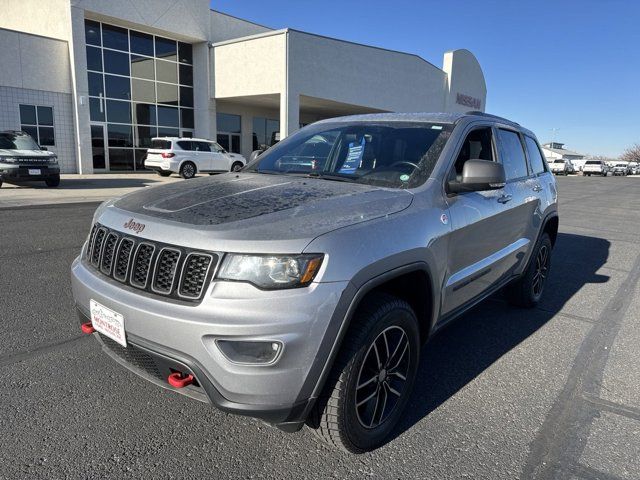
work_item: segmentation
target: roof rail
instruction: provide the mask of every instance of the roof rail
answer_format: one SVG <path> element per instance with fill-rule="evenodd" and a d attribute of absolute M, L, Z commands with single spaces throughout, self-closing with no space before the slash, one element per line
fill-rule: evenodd
<path fill-rule="evenodd" d="M 487 113 L 480 111 L 468 111 L 464 113 L 467 115 L 482 116 L 483 116 L 505 121 L 506 122 L 517 125 L 521 125 L 520 124 L 511 120 L 495 115 Z"/>

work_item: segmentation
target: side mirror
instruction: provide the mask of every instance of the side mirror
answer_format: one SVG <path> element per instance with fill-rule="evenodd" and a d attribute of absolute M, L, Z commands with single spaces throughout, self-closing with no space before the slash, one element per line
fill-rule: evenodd
<path fill-rule="evenodd" d="M 504 168 L 502 164 L 491 161 L 476 159 L 472 159 L 465 162 L 463 168 L 462 181 L 451 181 L 448 183 L 449 191 L 453 193 L 457 193 L 473 191 L 483 191 L 497 189 L 504 187 L 506 180 Z"/>
<path fill-rule="evenodd" d="M 44 147 L 42 146 L 41 145 L 40 150 L 44 151 L 48 151 L 47 147 Z"/>

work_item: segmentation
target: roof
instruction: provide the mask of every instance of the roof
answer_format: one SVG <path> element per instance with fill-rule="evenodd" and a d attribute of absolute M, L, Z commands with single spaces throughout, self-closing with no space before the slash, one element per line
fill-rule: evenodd
<path fill-rule="evenodd" d="M 504 118 L 482 112 L 472 111 L 473 112 L 461 113 L 427 112 L 403 113 L 381 113 L 352 115 L 323 120 L 315 123 L 348 122 L 354 121 L 363 122 L 388 121 L 423 122 L 431 122 L 453 124 L 465 118 L 489 119 L 508 124 L 521 128 L 519 124 Z"/>
<path fill-rule="evenodd" d="M 543 150 L 546 150 L 560 155 L 579 156 L 583 157 L 584 155 L 580 153 L 573 151 L 565 149 L 563 149 L 551 148 L 546 146 L 542 146 Z"/>

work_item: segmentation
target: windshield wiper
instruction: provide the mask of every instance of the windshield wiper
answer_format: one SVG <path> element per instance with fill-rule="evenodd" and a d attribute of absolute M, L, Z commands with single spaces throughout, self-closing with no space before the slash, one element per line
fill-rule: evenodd
<path fill-rule="evenodd" d="M 353 182 L 355 179 L 348 177 L 323 173 L 316 172 L 312 172 L 305 175 L 307 177 L 312 178 L 316 178 L 333 181 L 349 182 Z"/>

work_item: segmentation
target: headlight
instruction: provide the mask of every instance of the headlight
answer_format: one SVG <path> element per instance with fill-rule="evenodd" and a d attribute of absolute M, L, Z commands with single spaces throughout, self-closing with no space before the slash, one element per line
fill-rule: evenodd
<path fill-rule="evenodd" d="M 57 156 L 53 156 L 49 158 L 48 163 L 51 164 L 56 164 L 57 162 Z"/>
<path fill-rule="evenodd" d="M 261 289 L 281 289 L 303 287 L 309 285 L 315 277 L 322 263 L 324 255 L 320 254 L 280 255 L 261 255 L 227 254 L 224 259 L 216 278 L 223 280 L 247 282 L 252 284 Z"/>
<path fill-rule="evenodd" d="M 0 162 L 5 163 L 15 163 L 17 162 L 17 158 L 14 157 L 0 156 Z"/>

